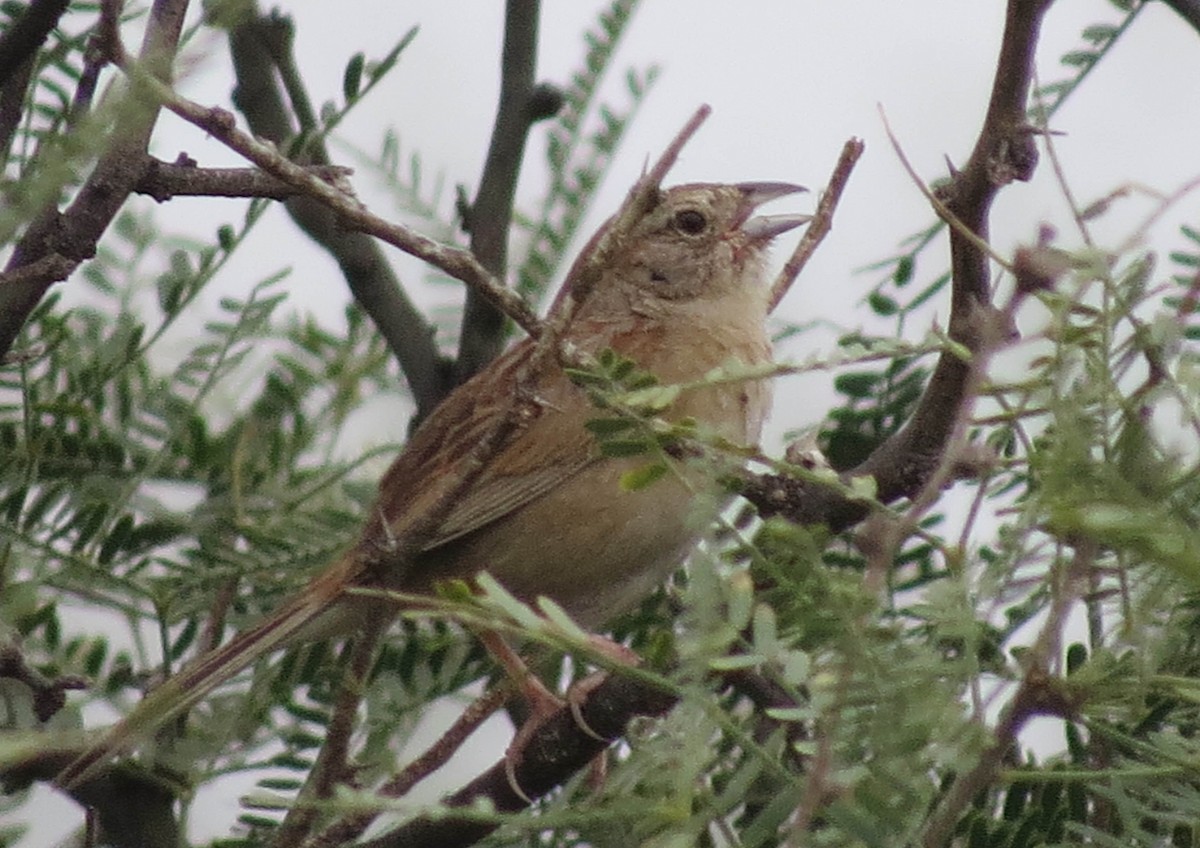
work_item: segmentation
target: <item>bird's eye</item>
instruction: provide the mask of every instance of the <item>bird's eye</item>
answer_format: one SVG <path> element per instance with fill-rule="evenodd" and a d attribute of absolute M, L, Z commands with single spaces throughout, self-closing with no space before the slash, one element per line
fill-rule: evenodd
<path fill-rule="evenodd" d="M 708 224 L 708 218 L 701 212 L 694 209 L 685 209 L 676 213 L 674 217 L 674 225 L 681 232 L 691 235 L 697 235 L 703 232 Z"/>

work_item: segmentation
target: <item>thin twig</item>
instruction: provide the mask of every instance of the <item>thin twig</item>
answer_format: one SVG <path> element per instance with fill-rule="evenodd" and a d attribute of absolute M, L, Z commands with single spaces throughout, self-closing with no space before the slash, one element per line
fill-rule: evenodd
<path fill-rule="evenodd" d="M 446 732 L 439 737 L 429 748 L 379 789 L 377 794 L 382 798 L 399 798 L 405 796 L 417 783 L 443 766 L 472 734 L 513 695 L 510 681 L 503 681 L 470 704 Z M 350 814 L 322 832 L 303 843 L 301 848 L 334 848 L 351 843 L 360 836 L 378 816 L 378 811 Z"/>
<path fill-rule="evenodd" d="M 964 223 L 956 218 L 954 214 L 938 195 L 928 187 L 921 178 L 909 159 L 899 139 L 893 130 L 881 104 L 878 110 L 887 137 L 898 159 L 913 183 L 927 200 L 941 219 L 956 232 L 958 236 L 966 240 L 977 250 L 1005 269 L 1011 270 L 1007 261 L 983 238 L 974 232 Z"/>
<path fill-rule="evenodd" d="M 857 138 L 851 138 L 844 145 L 834 170 L 818 202 L 817 208 L 798 245 L 777 276 L 771 288 L 768 311 L 773 311 L 790 289 L 800 273 L 831 229 L 834 215 L 841 196 L 853 170 L 865 148 L 864 142 Z"/>
<path fill-rule="evenodd" d="M 379 642 L 385 627 L 385 621 L 377 614 L 353 640 L 348 661 L 343 668 L 336 701 L 317 760 L 309 774 L 299 795 L 272 837 L 270 845 L 281 848 L 295 845 L 311 831 L 319 811 L 310 801 L 329 798 L 338 784 L 346 780 L 351 771 L 348 765 L 350 745 L 359 709 Z"/>
<path fill-rule="evenodd" d="M 146 169 L 134 187 L 135 192 L 150 196 L 160 203 L 181 196 L 194 196 L 286 200 L 300 195 L 300 190 L 256 168 L 202 168 L 189 158 L 182 154 L 173 164 L 149 157 Z M 343 183 L 353 170 L 349 168 L 326 165 L 310 165 L 305 168 L 316 177 L 332 184 Z"/>
<path fill-rule="evenodd" d="M 238 129 L 233 115 L 225 109 L 204 107 L 178 95 L 167 87 L 131 69 L 134 76 L 144 83 L 163 106 L 186 121 L 198 127 L 265 171 L 324 204 L 338 215 L 345 225 L 374 236 L 423 261 L 476 289 L 532 336 L 540 335 L 540 320 L 528 304 L 489 273 L 468 251 L 439 243 L 404 226 L 392 223 L 371 213 L 353 196 L 320 180 L 282 155 L 274 144 L 261 141 Z"/>
<path fill-rule="evenodd" d="M 850 682 L 854 672 L 849 656 L 844 656 L 839 664 L 836 682 L 828 704 L 814 724 L 813 732 L 816 738 L 816 750 L 808 767 L 800 800 L 789 827 L 789 834 L 783 848 L 800 848 L 818 812 L 829 799 L 831 792 L 830 777 L 836 766 L 834 759 L 834 744 L 849 693 Z"/>
<path fill-rule="evenodd" d="M 1045 714 L 1067 718 L 1075 714 L 1081 705 L 1059 682 L 1062 678 L 1053 674 L 1061 653 L 1062 636 L 1072 607 L 1087 587 L 1087 575 L 1093 568 L 1097 548 L 1093 542 L 1080 539 L 1071 562 L 1056 568 L 1053 584 L 1053 598 L 1047 613 L 1046 622 L 1037 639 L 1023 658 L 1025 672 L 1016 692 L 1001 712 L 993 733 L 993 741 L 979 756 L 974 766 L 956 777 L 923 827 L 918 843 L 925 848 L 945 848 L 964 810 L 981 791 L 991 784 L 1003 765 L 1004 758 L 1016 743 L 1020 732 L 1031 718 Z"/>

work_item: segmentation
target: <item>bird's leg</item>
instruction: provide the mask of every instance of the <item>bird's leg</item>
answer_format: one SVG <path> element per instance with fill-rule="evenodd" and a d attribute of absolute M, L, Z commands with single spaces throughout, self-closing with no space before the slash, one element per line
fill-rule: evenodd
<path fill-rule="evenodd" d="M 529 667 L 501 635 L 493 631 L 484 631 L 478 634 L 483 645 L 516 684 L 528 703 L 531 714 L 518 730 L 508 748 L 505 757 L 506 776 L 514 793 L 529 804 L 534 803 L 516 781 L 515 769 L 530 738 L 546 721 L 566 706 L 579 729 L 597 741 L 606 743 L 611 741 L 594 730 L 587 722 L 582 713 L 582 706 L 587 697 L 605 678 L 605 672 L 596 672 L 570 686 L 565 701 L 552 692 L 530 671 Z M 629 648 L 600 635 L 591 635 L 588 640 L 593 650 L 620 665 L 635 666 L 641 664 L 641 658 Z M 605 764 L 602 754 L 593 762 L 592 783 L 602 782 Z"/>
<path fill-rule="evenodd" d="M 576 725 L 589 736 L 599 741 L 606 742 L 611 741 L 594 730 L 588 723 L 582 713 L 582 706 L 588 697 L 606 678 L 607 672 L 597 671 L 572 684 L 567 690 L 566 701 Z M 590 634 L 588 640 L 591 647 L 595 652 L 606 657 L 616 664 L 635 668 L 642 663 L 641 657 L 634 651 L 626 646 L 598 634 Z"/>
<path fill-rule="evenodd" d="M 477 634 L 485 648 L 502 667 L 511 680 L 518 686 L 530 709 L 530 716 L 517 731 L 505 754 L 505 773 L 510 787 L 517 796 L 531 806 L 534 802 L 523 790 L 516 779 L 515 769 L 530 738 L 546 721 L 564 706 L 564 701 L 548 689 L 530 670 L 528 666 L 501 635 L 493 631 L 484 630 Z"/>
<path fill-rule="evenodd" d="M 532 715 L 526 725 L 536 721 L 539 724 L 562 708 L 564 701 L 548 689 L 530 670 L 525 662 L 501 635 L 493 631 L 484 630 L 478 633 L 480 640 L 488 652 L 501 666 L 512 681 L 516 684 L 528 703 Z"/>

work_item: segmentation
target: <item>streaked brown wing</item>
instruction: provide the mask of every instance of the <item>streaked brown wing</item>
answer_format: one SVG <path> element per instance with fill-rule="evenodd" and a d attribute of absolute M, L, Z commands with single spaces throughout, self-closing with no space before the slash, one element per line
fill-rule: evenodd
<path fill-rule="evenodd" d="M 599 457 L 593 439 L 582 425 L 596 414 L 586 395 L 571 383 L 560 370 L 554 367 L 538 382 L 536 394 L 540 403 L 535 419 L 523 423 L 511 439 L 487 463 L 452 508 L 424 549 L 434 549 L 513 512 L 571 477 Z M 367 533 L 379 532 L 378 523 L 386 518 L 393 538 L 403 533 L 409 522 L 432 507 L 439 487 L 432 485 L 442 477 L 463 473 L 464 462 L 476 446 L 489 436 L 499 417 L 503 416 L 515 389 L 517 375 L 533 347 L 529 342 L 523 342 L 504 355 L 501 359 L 451 394 L 421 426 L 381 480 L 377 505 Z"/>

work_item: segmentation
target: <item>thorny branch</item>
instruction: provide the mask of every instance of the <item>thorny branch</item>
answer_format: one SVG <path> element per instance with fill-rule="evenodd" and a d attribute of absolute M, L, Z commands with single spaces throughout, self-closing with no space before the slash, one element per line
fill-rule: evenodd
<path fill-rule="evenodd" d="M 986 242 L 988 213 L 997 190 L 1010 181 L 1029 179 L 1037 159 L 1033 130 L 1026 124 L 1025 109 L 1032 78 L 1033 54 L 1041 19 L 1051 0 L 1011 0 L 990 104 L 977 143 L 965 167 L 954 175 L 943 198 L 946 208 L 966 229 Z M 862 477 L 874 478 L 877 499 L 884 504 L 917 494 L 939 467 L 947 445 L 970 400 L 965 393 L 971 368 L 956 351 L 947 349 L 941 355 L 912 419 L 857 467 L 841 470 L 843 482 Z M 824 524 L 839 531 L 861 520 L 871 510 L 868 504 L 851 500 L 830 487 L 780 474 L 745 476 L 738 490 L 766 516 L 782 515 L 802 524 Z M 974 241 L 951 227 L 952 287 L 949 337 L 973 354 L 982 350 L 994 332 L 994 311 L 989 302 L 988 258 Z"/>

